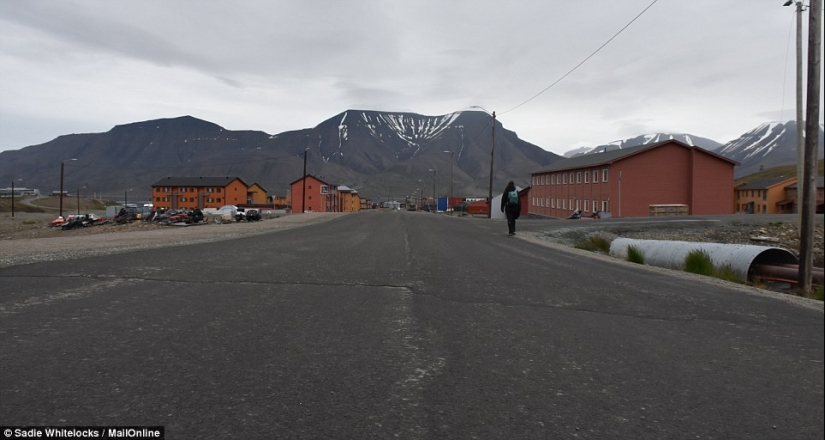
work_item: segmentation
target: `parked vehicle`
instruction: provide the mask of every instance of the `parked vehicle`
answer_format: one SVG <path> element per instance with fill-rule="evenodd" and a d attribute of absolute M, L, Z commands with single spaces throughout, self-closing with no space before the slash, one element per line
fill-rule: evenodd
<path fill-rule="evenodd" d="M 138 218 L 138 211 L 136 207 L 123 207 L 113 219 L 117 224 L 130 223 Z"/>
<path fill-rule="evenodd" d="M 248 221 L 260 221 L 261 219 L 261 214 L 258 210 L 254 209 L 250 209 L 250 210 L 245 211 L 245 220 Z"/>
<path fill-rule="evenodd" d="M 61 229 L 67 230 L 86 227 L 99 225 L 107 223 L 109 221 L 107 219 L 98 217 L 94 214 L 86 214 L 82 215 L 75 215 L 69 216 L 67 220 L 61 225 Z"/>

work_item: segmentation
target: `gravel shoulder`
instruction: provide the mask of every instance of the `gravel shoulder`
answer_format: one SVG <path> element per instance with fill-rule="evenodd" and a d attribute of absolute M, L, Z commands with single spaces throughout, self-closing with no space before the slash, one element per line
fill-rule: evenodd
<path fill-rule="evenodd" d="M 279 230 L 290 229 L 327 221 L 349 214 L 345 213 L 309 213 L 298 215 L 289 215 L 248 223 L 208 224 L 196 226 L 169 226 L 148 222 L 135 222 L 121 225 L 107 224 L 71 230 L 50 227 L 49 223 L 55 215 L 46 213 L 16 213 L 13 219 L 9 213 L 1 213 L 0 218 L 0 267 L 47 261 L 57 261 L 90 256 L 105 255 L 132 251 L 225 240 L 257 235 Z"/>

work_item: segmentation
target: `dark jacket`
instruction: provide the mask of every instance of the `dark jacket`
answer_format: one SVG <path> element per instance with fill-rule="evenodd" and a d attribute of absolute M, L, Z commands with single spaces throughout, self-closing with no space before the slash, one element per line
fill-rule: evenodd
<path fill-rule="evenodd" d="M 519 198 L 519 203 L 513 205 L 509 203 L 508 193 L 513 190 L 518 190 L 514 186 L 512 187 L 508 186 L 502 194 L 501 203 L 501 212 L 505 212 L 505 210 L 511 213 L 520 213 L 521 209 L 520 200 Z"/>

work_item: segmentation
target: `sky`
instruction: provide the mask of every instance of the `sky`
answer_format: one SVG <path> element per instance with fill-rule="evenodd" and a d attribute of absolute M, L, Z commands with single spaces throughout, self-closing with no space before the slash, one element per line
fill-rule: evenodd
<path fill-rule="evenodd" d="M 726 143 L 766 122 L 795 119 L 795 7 L 783 7 L 784 0 L 511 0 L 507 2 L 483 0 L 0 0 L 0 152 L 43 143 L 65 134 L 106 132 L 116 125 L 189 115 L 235 130 L 257 130 L 272 134 L 313 127 L 348 109 L 443 115 L 458 111 L 496 111 L 498 121 L 524 140 L 556 154 L 655 132 L 687 133 Z M 803 38 L 807 55 L 807 11 L 803 16 Z"/>

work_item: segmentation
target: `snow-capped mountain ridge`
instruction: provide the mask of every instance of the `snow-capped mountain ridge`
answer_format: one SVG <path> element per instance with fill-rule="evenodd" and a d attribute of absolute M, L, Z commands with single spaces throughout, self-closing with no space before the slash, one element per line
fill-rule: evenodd
<path fill-rule="evenodd" d="M 569 151 L 563 155 L 566 157 L 572 157 L 584 154 L 589 154 L 644 145 L 651 144 L 673 139 L 691 145 L 695 145 L 713 151 L 722 145 L 715 141 L 693 135 L 680 133 L 652 133 L 637 136 L 633 138 L 615 141 L 600 145 L 592 148 L 584 147 Z"/>
<path fill-rule="evenodd" d="M 797 146 L 796 121 L 789 121 L 785 123 L 779 122 L 770 122 L 764 123 L 722 146 L 716 153 L 734 160 L 740 163 L 735 172 L 736 177 L 746 176 L 760 170 L 785 165 L 797 164 Z M 819 158 L 823 158 L 823 125 L 820 123 L 817 149 Z"/>

